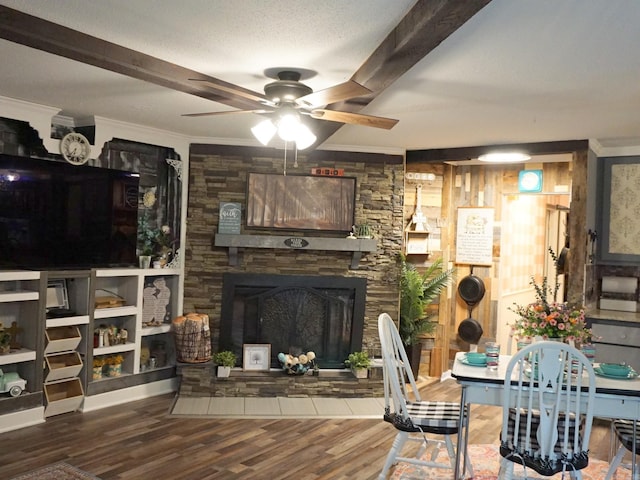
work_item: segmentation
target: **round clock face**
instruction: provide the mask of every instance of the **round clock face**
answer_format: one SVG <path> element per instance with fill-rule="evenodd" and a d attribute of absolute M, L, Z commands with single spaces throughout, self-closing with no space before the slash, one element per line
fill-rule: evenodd
<path fill-rule="evenodd" d="M 76 165 L 82 165 L 89 159 L 90 153 L 90 144 L 86 137 L 79 133 L 71 132 L 64 136 L 61 141 L 61 152 L 64 158 L 70 163 Z"/>

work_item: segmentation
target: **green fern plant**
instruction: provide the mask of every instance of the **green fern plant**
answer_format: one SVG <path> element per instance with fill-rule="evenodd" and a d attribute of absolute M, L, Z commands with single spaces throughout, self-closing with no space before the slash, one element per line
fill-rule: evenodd
<path fill-rule="evenodd" d="M 432 322 L 426 311 L 427 306 L 433 302 L 447 286 L 451 284 L 455 277 L 455 272 L 453 268 L 444 270 L 442 258 L 437 259 L 421 274 L 414 265 L 407 262 L 405 256 L 400 254 L 400 324 L 399 333 L 404 344 L 408 346 L 417 344 L 421 335 L 433 333 L 438 322 Z"/>

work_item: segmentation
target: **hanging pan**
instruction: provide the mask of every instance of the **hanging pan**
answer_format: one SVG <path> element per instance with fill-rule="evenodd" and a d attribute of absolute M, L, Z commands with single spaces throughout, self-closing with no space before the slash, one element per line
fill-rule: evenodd
<path fill-rule="evenodd" d="M 458 327 L 458 335 L 463 341 L 470 344 L 471 351 L 477 351 L 477 345 L 483 333 L 483 329 L 481 325 L 476 319 L 472 318 L 472 311 L 474 306 L 481 301 L 485 293 L 485 285 L 481 279 L 473 274 L 473 269 L 470 275 L 468 275 L 461 280 L 458 285 L 458 294 L 468 306 L 468 318 L 462 321 Z"/>
<path fill-rule="evenodd" d="M 480 323 L 475 319 L 471 317 L 471 312 L 469 312 L 469 317 L 464 320 L 459 324 L 458 329 L 458 335 L 464 342 L 469 343 L 471 347 L 471 351 L 477 351 L 477 345 L 483 333 L 483 329 Z"/>
<path fill-rule="evenodd" d="M 468 306 L 473 307 L 483 299 L 485 292 L 485 286 L 482 280 L 471 273 L 459 281 L 458 288 L 458 293 Z"/>

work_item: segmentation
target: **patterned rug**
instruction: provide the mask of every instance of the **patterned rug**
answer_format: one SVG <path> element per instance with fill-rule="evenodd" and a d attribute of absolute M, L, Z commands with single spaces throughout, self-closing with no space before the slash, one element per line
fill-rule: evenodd
<path fill-rule="evenodd" d="M 63 462 L 59 462 L 12 478 L 11 480 L 100 480 L 99 478 L 87 472 L 80 470 L 73 466 Z"/>
<path fill-rule="evenodd" d="M 499 468 L 499 461 L 500 457 L 497 445 L 469 445 L 469 452 L 474 471 L 473 480 L 497 480 L 497 475 Z M 404 463 L 399 463 L 395 468 L 390 478 L 394 480 L 449 480 L 453 477 L 451 471 L 425 468 Z M 582 480 L 604 480 L 609 466 L 608 462 L 590 459 L 588 468 L 582 470 Z M 630 480 L 630 471 L 619 467 L 617 473 L 616 480 Z M 527 474 L 529 479 L 545 479 L 556 478 L 540 476 L 528 469 Z M 441 452 L 438 459 L 446 463 L 446 452 Z M 522 475 L 522 469 L 521 465 L 515 465 L 515 473 Z"/>

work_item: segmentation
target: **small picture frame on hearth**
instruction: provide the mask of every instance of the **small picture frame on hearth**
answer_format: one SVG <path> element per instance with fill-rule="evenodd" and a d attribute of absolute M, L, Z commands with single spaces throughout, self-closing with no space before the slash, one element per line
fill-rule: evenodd
<path fill-rule="evenodd" d="M 269 371 L 271 360 L 271 344 L 243 344 L 243 371 Z"/>

